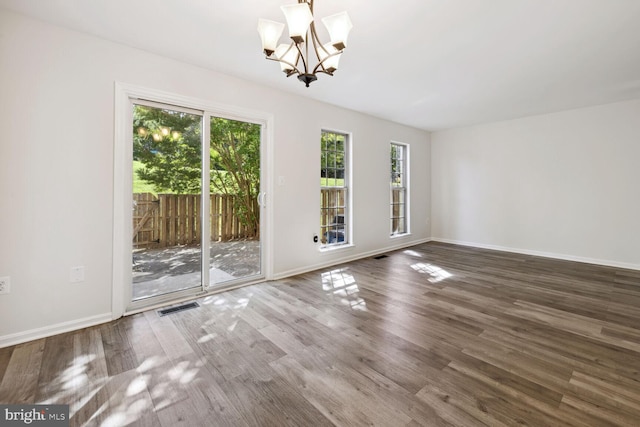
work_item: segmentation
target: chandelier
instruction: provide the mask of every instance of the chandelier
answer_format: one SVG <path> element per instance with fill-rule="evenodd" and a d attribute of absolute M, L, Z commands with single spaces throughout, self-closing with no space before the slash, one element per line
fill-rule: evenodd
<path fill-rule="evenodd" d="M 308 87 L 312 81 L 318 80 L 316 74 L 321 73 L 332 75 L 337 70 L 340 57 L 346 46 L 348 34 L 353 26 L 347 13 L 343 12 L 323 18 L 322 20 L 330 36 L 330 42 L 322 44 L 316 31 L 313 13 L 313 0 L 298 0 L 298 4 L 281 6 L 287 22 L 291 43 L 278 44 L 285 25 L 278 22 L 259 18 L 258 29 L 262 42 L 262 47 L 267 59 L 279 62 L 282 70 L 289 77 L 294 75 Z"/>

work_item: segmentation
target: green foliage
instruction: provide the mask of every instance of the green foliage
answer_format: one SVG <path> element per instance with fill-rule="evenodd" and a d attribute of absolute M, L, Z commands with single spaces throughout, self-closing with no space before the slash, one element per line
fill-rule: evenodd
<path fill-rule="evenodd" d="M 343 185 L 344 181 L 345 165 L 345 135 L 336 133 L 323 131 L 321 137 L 321 186 L 326 187 Z"/>
<path fill-rule="evenodd" d="M 390 158 L 391 162 L 391 185 L 395 187 L 403 185 L 404 171 L 404 158 L 405 148 L 397 144 L 391 144 Z"/>
<path fill-rule="evenodd" d="M 213 190 L 228 194 L 236 194 L 236 211 L 244 225 L 252 227 L 257 234 L 259 230 L 259 216 L 255 204 L 259 190 L 260 170 L 260 126 L 255 124 L 219 118 L 211 118 L 211 184 Z"/>
<path fill-rule="evenodd" d="M 344 179 L 334 179 L 322 178 L 321 176 L 320 182 L 320 186 L 323 187 L 344 187 Z"/>
<path fill-rule="evenodd" d="M 135 170 L 136 178 L 134 182 L 141 181 L 151 186 L 157 192 L 167 192 L 181 194 L 197 194 L 201 192 L 201 152 L 202 118 L 198 115 L 144 106 L 135 106 L 133 116 L 134 164 L 138 162 L 143 165 Z M 235 196 L 237 214 L 244 225 L 253 228 L 257 234 L 259 230 L 259 218 L 255 203 L 259 189 L 260 169 L 260 125 L 219 118 L 212 118 L 210 125 L 210 163 L 211 167 L 210 188 L 211 192 Z"/>
<path fill-rule="evenodd" d="M 139 161 L 133 161 L 133 193 L 147 193 L 158 194 L 153 184 L 151 184 L 146 181 L 140 179 L 137 171 L 144 168 L 144 164 Z"/>
<path fill-rule="evenodd" d="M 201 188 L 200 184 L 201 168 L 201 133 L 202 129 L 201 118 L 195 115 L 174 111 L 142 106 L 135 106 L 133 117 L 133 157 L 134 161 L 140 161 L 144 166 L 136 171 L 138 178 L 152 185 L 157 192 L 168 191 L 181 194 L 199 193 Z"/>

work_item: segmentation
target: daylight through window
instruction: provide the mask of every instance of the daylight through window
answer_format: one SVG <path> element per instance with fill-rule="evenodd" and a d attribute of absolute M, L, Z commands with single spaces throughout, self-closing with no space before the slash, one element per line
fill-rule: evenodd
<path fill-rule="evenodd" d="M 401 235 L 408 232 L 407 203 L 407 168 L 408 148 L 405 144 L 391 143 L 390 156 L 390 202 L 391 236 Z"/>
<path fill-rule="evenodd" d="M 347 244 L 349 239 L 348 227 L 349 223 L 348 214 L 348 173 L 347 168 L 348 138 L 346 134 L 327 131 L 323 131 L 321 137 L 321 193 L 320 232 L 322 247 L 329 247 Z"/>

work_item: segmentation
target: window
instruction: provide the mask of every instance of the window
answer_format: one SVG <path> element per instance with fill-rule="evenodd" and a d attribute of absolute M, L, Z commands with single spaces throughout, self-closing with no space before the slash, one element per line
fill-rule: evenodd
<path fill-rule="evenodd" d="M 407 183 L 408 161 L 408 146 L 397 143 L 391 143 L 390 150 L 390 203 L 391 237 L 408 233 L 407 203 L 408 187 Z"/>
<path fill-rule="evenodd" d="M 320 225 L 321 247 L 326 248 L 349 244 L 349 239 L 348 227 L 350 223 L 348 216 L 348 172 L 347 167 L 348 135 L 329 131 L 322 131 L 321 140 L 321 173 L 320 180 L 321 184 Z"/>

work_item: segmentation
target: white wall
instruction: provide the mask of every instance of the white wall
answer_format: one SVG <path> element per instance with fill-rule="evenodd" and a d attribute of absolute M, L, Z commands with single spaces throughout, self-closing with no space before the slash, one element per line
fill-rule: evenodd
<path fill-rule="evenodd" d="M 504 249 L 640 269 L 640 100 L 612 104 L 471 127 L 432 133 L 432 236 L 438 240 Z"/>
<path fill-rule="evenodd" d="M 276 277 L 429 239 L 430 231 L 425 219 L 430 211 L 429 133 L 272 90 L 238 79 L 53 26 L 0 10 L 0 206 L 0 276 L 12 276 L 12 293 L 0 296 L 0 346 L 110 318 L 111 309 L 112 269 L 114 103 L 114 81 L 118 81 L 210 101 L 274 114 L 274 176 L 285 176 L 286 186 L 276 186 L 270 199 L 274 206 L 274 235 L 273 272 Z M 321 127 L 354 133 L 354 240 L 357 246 L 344 251 L 320 254 L 312 240 L 319 218 L 319 140 Z M 389 239 L 388 153 L 390 140 L 411 144 L 412 176 L 416 196 L 412 201 L 413 234 L 405 239 Z M 86 267 L 86 281 L 81 284 L 69 284 L 69 268 L 81 265 Z"/>

